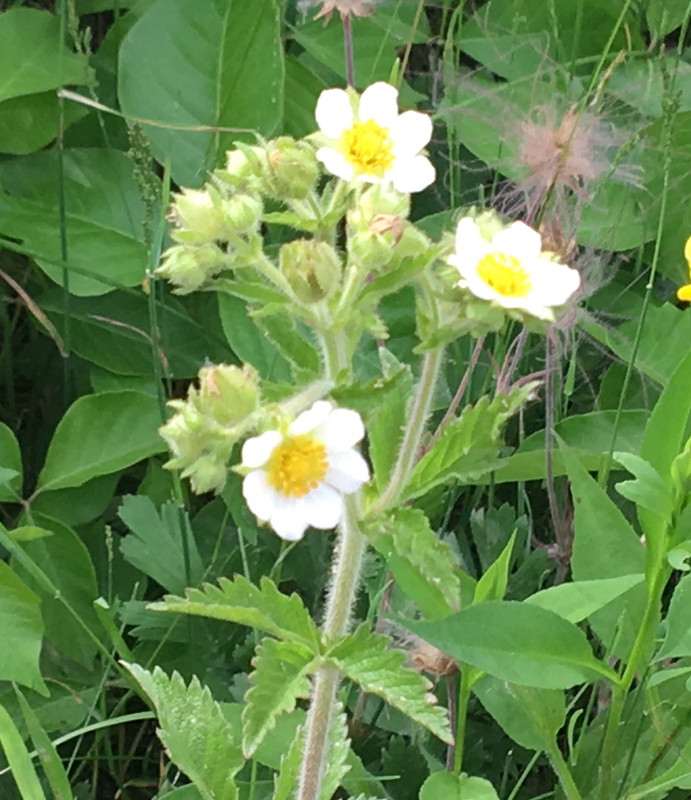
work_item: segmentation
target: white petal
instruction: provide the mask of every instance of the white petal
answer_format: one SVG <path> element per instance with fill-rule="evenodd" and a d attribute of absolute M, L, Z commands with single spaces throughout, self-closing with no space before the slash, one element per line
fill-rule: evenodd
<path fill-rule="evenodd" d="M 479 228 L 471 217 L 465 217 L 459 221 L 456 233 L 456 250 L 452 264 L 457 267 L 462 277 L 469 280 L 477 276 L 476 268 L 479 260 L 489 252 L 492 248 L 491 244 L 481 235 Z"/>
<path fill-rule="evenodd" d="M 351 449 L 344 452 L 329 455 L 329 464 L 324 481 L 344 493 L 349 494 L 359 489 L 361 485 L 370 480 L 370 472 L 367 463 L 360 453 Z"/>
<path fill-rule="evenodd" d="M 564 305 L 580 287 L 581 279 L 578 271 L 560 263 L 551 262 L 546 259 L 537 259 L 529 270 L 532 284 L 529 300 L 539 303 L 544 306 L 552 307 Z"/>
<path fill-rule="evenodd" d="M 414 156 L 416 157 L 396 158 L 389 173 L 395 189 L 404 193 L 420 192 L 435 181 L 436 171 L 430 160 L 423 156 Z"/>
<path fill-rule="evenodd" d="M 385 82 L 376 82 L 365 89 L 361 96 L 359 105 L 358 116 L 359 120 L 364 121 L 371 119 L 381 126 L 388 128 L 394 124 L 398 116 L 398 106 L 397 102 L 398 92 L 396 88 Z"/>
<path fill-rule="evenodd" d="M 301 413 L 290 425 L 288 429 L 289 433 L 293 435 L 298 435 L 314 431 L 319 426 L 325 421 L 334 410 L 332 405 L 327 401 L 320 400 L 314 403 L 311 408 Z"/>
<path fill-rule="evenodd" d="M 243 466 L 254 469 L 262 466 L 266 463 L 275 447 L 281 442 L 282 438 L 281 434 L 275 430 L 271 430 L 265 432 L 259 436 L 247 439 L 243 445 L 241 453 L 242 463 Z"/>
<path fill-rule="evenodd" d="M 428 115 L 415 111 L 406 111 L 398 117 L 388 132 L 393 144 L 393 155 L 402 157 L 406 156 L 411 157 L 417 155 L 431 140 L 433 129 L 432 121 Z"/>
<path fill-rule="evenodd" d="M 341 153 L 331 148 L 322 147 L 318 149 L 316 153 L 316 157 L 324 166 L 328 172 L 344 180 L 348 181 L 352 180 L 354 173 L 353 165 L 349 163 Z"/>
<path fill-rule="evenodd" d="M 540 234 L 522 222 L 518 221 L 512 223 L 509 227 L 495 234 L 492 240 L 493 248 L 502 252 L 507 255 L 513 256 L 522 262 L 530 262 L 538 258 L 541 251 L 542 241 Z"/>
<path fill-rule="evenodd" d="M 328 137 L 334 139 L 339 138 L 344 129 L 351 127 L 353 120 L 353 112 L 349 96 L 343 89 L 328 89 L 321 92 L 318 99 L 315 112 L 316 121 L 321 131 Z"/>
<path fill-rule="evenodd" d="M 344 408 L 337 408 L 332 410 L 315 431 L 315 437 L 323 441 L 327 452 L 339 452 L 349 449 L 362 440 L 365 433 L 364 425 L 360 416 L 355 410 Z"/>
<path fill-rule="evenodd" d="M 282 497 L 274 509 L 270 518 L 269 523 L 277 535 L 281 538 L 288 541 L 297 541 L 303 538 L 304 533 L 309 524 L 304 512 L 303 498 L 288 498 Z"/>
<path fill-rule="evenodd" d="M 502 296 L 493 288 L 479 277 L 476 271 L 469 270 L 463 273 L 465 286 L 462 288 L 467 288 L 472 294 L 481 299 L 486 300 L 496 300 L 503 306 Z"/>
<path fill-rule="evenodd" d="M 302 507 L 301 511 L 310 526 L 323 530 L 333 529 L 338 523 L 343 515 L 343 498 L 336 490 L 324 484 L 320 484 L 319 486 L 301 498 Z"/>
<path fill-rule="evenodd" d="M 266 482 L 266 473 L 262 470 L 255 470 L 247 475 L 243 480 L 242 487 L 242 493 L 251 512 L 259 519 L 263 521 L 270 519 L 275 507 L 280 501 L 280 495 Z"/>

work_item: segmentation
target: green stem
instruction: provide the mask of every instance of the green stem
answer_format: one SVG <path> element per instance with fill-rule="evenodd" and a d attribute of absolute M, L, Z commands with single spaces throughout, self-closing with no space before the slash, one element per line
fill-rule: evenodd
<path fill-rule="evenodd" d="M 453 770 L 455 774 L 460 775 L 462 770 L 468 704 L 470 693 L 470 679 L 471 667 L 466 664 L 462 668 L 457 706 L 457 721 L 454 754 L 454 761 Z"/>
<path fill-rule="evenodd" d="M 581 800 L 581 795 L 566 762 L 555 742 L 553 747 L 548 751 L 548 755 L 555 771 L 558 777 L 567 800 Z"/>
<path fill-rule="evenodd" d="M 421 439 L 426 429 L 427 419 L 444 355 L 444 346 L 440 346 L 425 353 L 422 368 L 408 422 L 394 468 L 388 484 L 374 505 L 371 513 L 376 514 L 396 504 L 416 462 Z"/>
<path fill-rule="evenodd" d="M 333 568 L 333 578 L 328 597 L 325 621 L 322 632 L 327 644 L 348 632 L 352 607 L 357 593 L 366 541 L 358 525 L 358 508 L 357 497 L 346 497 L 343 518 L 339 526 L 339 535 Z M 328 761 L 327 743 L 329 730 L 336 701 L 336 692 L 341 679 L 338 671 L 332 668 L 321 668 L 316 671 L 313 681 L 313 692 L 307 720 L 304 752 L 296 800 L 317 800 L 323 775 Z"/>
<path fill-rule="evenodd" d="M 318 336 L 321 346 L 325 369 L 325 376 L 327 380 L 335 382 L 338 375 L 344 370 L 348 370 L 349 364 L 345 335 L 342 331 L 335 333 L 330 330 L 322 330 L 318 332 Z"/>

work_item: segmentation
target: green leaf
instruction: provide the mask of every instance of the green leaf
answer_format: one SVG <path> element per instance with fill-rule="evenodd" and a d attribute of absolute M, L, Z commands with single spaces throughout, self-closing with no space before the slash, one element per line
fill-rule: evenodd
<path fill-rule="evenodd" d="M 406 620 L 405 626 L 433 645 L 462 662 L 472 665 L 500 679 L 522 685 L 548 689 L 561 689 L 596 680 L 603 676 L 616 682 L 616 675 L 611 669 L 594 658 L 585 634 L 577 627 L 556 614 L 533 605 L 511 601 L 485 601 L 462 610 L 444 619 L 429 622 Z"/>
<path fill-rule="evenodd" d="M 437 539 L 424 512 L 411 508 L 401 508 L 367 526 L 367 531 L 376 550 L 385 557 L 388 567 L 399 585 L 419 606 L 426 618 L 436 618 L 445 616 L 458 609 L 460 602 L 460 584 L 452 554 L 448 546 Z"/>
<path fill-rule="evenodd" d="M 73 530 L 57 521 L 37 514 L 34 521 L 52 534 L 21 543 L 25 557 L 30 558 L 56 586 L 56 592 L 49 591 L 14 555 L 11 562 L 17 573 L 41 599 L 41 609 L 45 625 L 45 636 L 67 655 L 88 668 L 92 665 L 97 646 L 64 604 L 68 603 L 84 624 L 98 637 L 103 633 L 92 603 L 99 597 L 95 570 L 88 550 Z"/>
<path fill-rule="evenodd" d="M 42 789 L 28 751 L 14 722 L 4 707 L 0 704 L 0 743 L 10 770 L 23 800 L 45 800 L 45 795 Z"/>
<path fill-rule="evenodd" d="M 630 472 L 636 476 L 636 480 L 630 480 L 617 483 L 615 487 L 620 494 L 650 512 L 659 516 L 667 522 L 670 518 L 674 510 L 674 502 L 670 491 L 660 475 L 647 461 L 633 454 L 616 452 L 613 457 Z"/>
<path fill-rule="evenodd" d="M 228 342 L 233 351 L 242 362 L 252 364 L 264 379 L 276 381 L 289 380 L 291 376 L 290 365 L 278 350 L 275 344 L 268 340 L 248 314 L 246 305 L 240 298 L 225 294 L 219 294 L 218 299 L 220 319 Z"/>
<path fill-rule="evenodd" d="M 12 471 L 13 475 L 5 481 L 0 481 L 0 502 L 11 502 L 16 500 L 21 493 L 22 487 L 22 463 L 19 445 L 13 432 L 8 426 L 0 421 L 0 468 Z"/>
<path fill-rule="evenodd" d="M 258 322 L 259 327 L 265 331 L 266 338 L 275 345 L 284 358 L 300 369 L 317 376 L 320 369 L 320 361 L 318 352 L 312 344 L 296 330 L 294 320 L 286 313 L 278 313 L 262 317 Z"/>
<path fill-rule="evenodd" d="M 381 405 L 370 417 L 368 427 L 369 455 L 373 465 L 375 482 L 381 492 L 386 487 L 399 450 L 405 428 L 404 422 L 407 416 L 407 412 L 413 389 L 413 380 L 410 368 L 406 365 L 403 369 L 403 379 L 397 382 L 394 389 L 386 394 Z"/>
<path fill-rule="evenodd" d="M 243 713 L 243 751 L 245 758 L 250 759 L 263 740 L 267 732 L 274 727 L 276 715 L 294 710 L 297 698 L 308 698 L 310 693 L 310 685 L 307 675 L 314 662 L 314 654 L 301 643 L 286 641 L 278 641 L 266 637 L 258 647 L 253 662 L 255 668 L 249 679 L 253 685 L 246 696 L 246 703 Z"/>
<path fill-rule="evenodd" d="M 324 773 L 322 777 L 317 800 L 331 800 L 351 766 L 346 763 L 350 748 L 350 743 L 348 737 L 347 719 L 341 703 L 337 702 L 331 712 L 329 728 L 326 739 L 326 750 L 328 757 Z"/>
<path fill-rule="evenodd" d="M 467 406 L 460 416 L 447 424 L 429 452 L 424 455 L 415 468 L 404 491 L 404 499 L 412 499 L 425 493 L 435 486 L 451 480 L 465 483 L 500 466 L 499 451 L 501 426 L 519 407 L 534 387 L 530 386 L 519 390 L 514 390 L 510 395 L 500 394 L 491 400 L 485 396 L 473 407 Z"/>
<path fill-rule="evenodd" d="M 272 800 L 289 800 L 292 796 L 293 790 L 297 782 L 302 759 L 304 744 L 304 729 L 301 725 L 297 730 L 292 744 L 287 752 L 282 756 L 278 772 L 274 777 L 274 791 Z"/>
<path fill-rule="evenodd" d="M 120 470 L 154 454 L 165 451 L 165 445 L 158 435 L 157 429 L 161 423 L 160 410 L 156 398 L 134 391 L 121 391 L 81 397 L 68 409 L 54 433 L 38 483 L 39 490 L 55 489 L 78 486 L 95 477 Z"/>
<path fill-rule="evenodd" d="M 87 83 L 90 78 L 86 58 L 67 49 L 61 41 L 60 20 L 50 13 L 27 8 L 12 8 L 0 14 L 0 101 L 13 97 L 42 92 L 68 84 Z"/>
<path fill-rule="evenodd" d="M 526 598 L 524 602 L 550 610 L 572 623 L 581 622 L 644 581 L 643 573 L 596 580 L 586 580 L 560 584 L 538 592 Z"/>
<path fill-rule="evenodd" d="M 369 632 L 367 624 L 363 624 L 352 634 L 343 638 L 329 649 L 326 656 L 331 663 L 344 672 L 349 679 L 356 683 L 366 692 L 382 697 L 392 706 L 428 729 L 446 743 L 451 743 L 453 739 L 445 710 L 429 702 L 430 684 L 423 676 L 411 669 L 403 666 L 406 656 L 402 651 L 389 647 L 390 641 L 387 636 Z"/>
<path fill-rule="evenodd" d="M 477 777 L 470 777 L 465 774 L 458 775 L 443 770 L 434 773 L 427 778 L 420 791 L 419 800 L 499 800 L 498 796 L 491 783 L 485 779 Z"/>
<path fill-rule="evenodd" d="M 183 592 L 186 586 L 197 584 L 201 580 L 204 569 L 198 549 L 189 524 L 183 529 L 181 514 L 187 514 L 172 502 L 163 504 L 159 512 L 151 499 L 143 495 L 129 495 L 124 497 L 118 515 L 132 533 L 120 539 L 120 549 L 125 559 L 156 581 L 169 592 Z M 186 548 L 189 567 L 189 576 L 186 567 Z M 187 549 L 182 541 L 187 536 Z"/>
<path fill-rule="evenodd" d="M 219 705 L 212 697 L 208 688 L 202 686 L 195 676 L 187 687 L 181 676 L 175 671 L 170 679 L 158 666 L 150 673 L 134 663 L 125 665 L 155 705 L 159 723 L 158 735 L 173 762 L 191 779 L 205 800 L 235 800 L 238 795 L 234 777 L 244 764 L 240 750 L 233 743 L 233 732 Z"/>
<path fill-rule="evenodd" d="M 681 27 L 688 13 L 689 4 L 687 0 L 649 0 L 646 9 L 646 14 L 647 20 L 651 33 L 654 38 L 661 39 L 676 28 Z"/>
<path fill-rule="evenodd" d="M 477 603 L 487 599 L 496 600 L 501 600 L 506 592 L 510 565 L 516 538 L 515 530 L 504 548 L 498 557 L 487 569 L 478 581 L 474 593 L 473 602 Z"/>
<path fill-rule="evenodd" d="M 62 761 L 48 735 L 41 725 L 38 716 L 17 686 L 15 685 L 15 691 L 21 707 L 23 716 L 30 734 L 34 749 L 40 753 L 42 765 L 54 796 L 54 800 L 74 800 L 68 776 Z"/>
<path fill-rule="evenodd" d="M 281 593 L 270 579 L 262 577 L 259 589 L 241 576 L 237 575 L 234 579 L 220 578 L 218 587 L 207 583 L 202 589 L 187 589 L 185 597 L 166 596 L 163 602 L 149 604 L 149 608 L 160 611 L 191 614 L 224 620 L 260 629 L 282 640 L 299 642 L 305 645 L 314 653 L 320 653 L 320 634 L 299 596 L 295 594 L 288 596 Z"/>
<path fill-rule="evenodd" d="M 618 508 L 579 462 L 572 450 L 562 445 L 560 448 L 568 471 L 574 507 L 574 537 L 571 564 L 574 582 L 617 578 L 645 573 L 645 550 L 636 533 Z M 611 645 L 619 631 L 615 653 L 623 658 L 630 652 L 645 610 L 647 593 L 644 585 L 634 587 L 599 611 L 592 614 L 589 621 L 595 631 L 607 646 Z"/>
<path fill-rule="evenodd" d="M 173 180 L 180 185 L 198 185 L 203 181 L 205 168 L 212 168 L 238 134 L 192 129 L 201 126 L 214 126 L 256 130 L 268 138 L 282 126 L 284 73 L 279 16 L 275 0 L 256 0 L 250 3 L 239 0 L 211 0 L 200 5 L 196 0 L 169 0 L 153 5 L 132 28 L 122 44 L 119 65 L 119 97 L 124 113 L 157 121 L 161 126 L 144 126 L 155 156 L 162 162 L 170 155 Z M 175 129 L 186 125 L 190 130 Z"/>
<path fill-rule="evenodd" d="M 563 691 L 551 689 L 540 689 L 518 685 L 499 680 L 493 676 L 485 675 L 473 684 L 472 688 L 486 710 L 510 737 L 521 746 L 531 750 L 549 750 L 554 744 L 558 732 L 564 724 L 566 715 L 564 695 Z"/>
<path fill-rule="evenodd" d="M 121 473 L 116 472 L 92 478 L 81 486 L 42 492 L 35 496 L 31 503 L 31 511 L 56 519 L 63 523 L 74 527 L 88 523 L 103 513 L 113 496 Z"/>
<path fill-rule="evenodd" d="M 98 295 L 112 291 L 113 281 L 126 286 L 139 285 L 143 280 L 150 261 L 143 235 L 144 206 L 133 173 L 133 163 L 119 150 L 90 148 L 64 151 L 65 223 L 68 242 L 68 266 L 85 271 L 87 276 L 71 271 L 69 282 L 70 293 L 78 295 Z M 55 190 L 59 169 L 57 151 L 53 149 L 14 159 L 0 166 L 0 177 L 5 192 L 0 197 L 0 233 L 21 240 L 49 277 L 62 287 L 63 281 L 58 195 Z"/>
<path fill-rule="evenodd" d="M 674 590 L 666 619 L 666 635 L 660 650 L 655 657 L 656 661 L 668 658 L 678 658 L 691 655 L 691 576 L 683 576 Z"/>
<path fill-rule="evenodd" d="M 42 694 L 48 695 L 48 690 L 42 679 L 38 664 L 44 631 L 44 625 L 40 609 L 40 599 L 15 573 L 8 565 L 0 560 L 0 627 L 2 631 L 3 645 L 0 649 L 0 680 L 15 681 L 29 687 Z"/>
<path fill-rule="evenodd" d="M 31 153 L 45 146 L 58 136 L 60 122 L 59 99 L 55 91 L 40 93 L 11 98 L 0 103 L 0 152 L 21 155 Z M 65 106 L 64 113 L 65 126 L 85 116 L 89 111 L 84 105 L 71 103 Z"/>

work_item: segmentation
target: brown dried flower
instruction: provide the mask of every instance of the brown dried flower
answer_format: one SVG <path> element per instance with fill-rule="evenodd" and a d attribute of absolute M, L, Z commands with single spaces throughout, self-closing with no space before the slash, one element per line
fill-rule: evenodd
<path fill-rule="evenodd" d="M 324 18 L 327 25 L 335 9 L 338 10 L 342 20 L 351 15 L 362 17 L 367 16 L 373 13 L 375 4 L 378 0 L 316 0 L 322 3 L 322 7 L 315 17 L 315 19 Z M 304 10 L 313 4 L 314 0 L 307 0 L 307 2 L 298 3 L 298 7 Z"/>

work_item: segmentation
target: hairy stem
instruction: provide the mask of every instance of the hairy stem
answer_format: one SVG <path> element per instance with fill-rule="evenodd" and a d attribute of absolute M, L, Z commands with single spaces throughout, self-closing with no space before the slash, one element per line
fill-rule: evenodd
<path fill-rule="evenodd" d="M 333 567 L 333 577 L 328 597 L 325 621 L 322 633 L 328 643 L 347 633 L 350 621 L 351 612 L 359 584 L 362 560 L 366 541 L 358 525 L 358 506 L 356 497 L 348 497 L 345 501 L 345 512 L 339 528 L 339 535 Z M 326 744 L 336 699 L 336 692 L 340 679 L 340 672 L 331 668 L 320 668 L 315 672 L 311 702 L 308 716 L 303 757 L 296 800 L 318 800 L 321 781 L 328 761 Z"/>
<path fill-rule="evenodd" d="M 441 346 L 427 352 L 423 360 L 422 369 L 409 415 L 408 422 L 394 468 L 389 483 L 374 505 L 371 513 L 377 513 L 395 505 L 401 494 L 416 462 L 421 440 L 426 428 L 427 419 L 444 355 L 444 347 Z"/>

